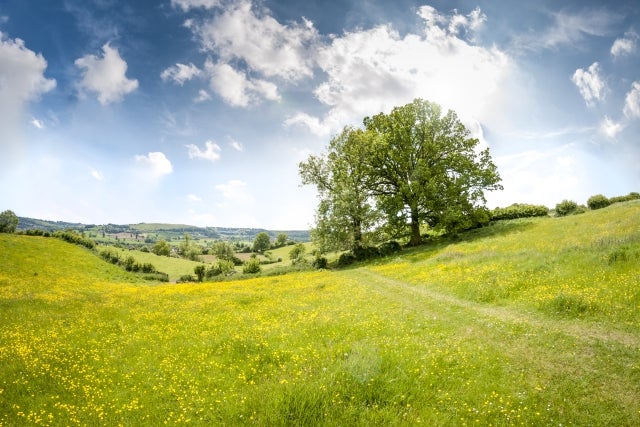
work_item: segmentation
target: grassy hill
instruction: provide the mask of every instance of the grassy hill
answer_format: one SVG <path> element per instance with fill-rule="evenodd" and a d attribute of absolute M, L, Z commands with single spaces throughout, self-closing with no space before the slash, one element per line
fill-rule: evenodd
<path fill-rule="evenodd" d="M 628 202 L 576 216 L 508 221 L 400 253 L 395 257 L 340 271 L 311 272 L 230 282 L 181 285 L 136 282 L 136 277 L 104 262 L 87 250 L 52 239 L 0 234 L 0 425 L 160 425 L 164 424 L 237 425 L 640 425 L 640 202 Z"/>

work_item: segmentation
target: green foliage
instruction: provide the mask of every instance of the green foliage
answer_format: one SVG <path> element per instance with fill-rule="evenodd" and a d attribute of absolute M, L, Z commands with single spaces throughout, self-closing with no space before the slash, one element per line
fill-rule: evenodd
<path fill-rule="evenodd" d="M 276 238 L 275 245 L 273 246 L 277 247 L 281 247 L 286 245 L 288 240 L 288 237 L 286 233 L 279 233 Z"/>
<path fill-rule="evenodd" d="M 201 261 L 202 248 L 193 242 L 189 234 L 185 232 L 184 238 L 179 247 L 179 252 L 182 257 L 189 260 L 194 261 Z"/>
<path fill-rule="evenodd" d="M 516 203 L 504 208 L 497 207 L 490 212 L 490 219 L 494 221 L 513 219 L 535 217 L 544 217 L 549 215 L 549 208 L 543 205 L 521 204 Z"/>
<path fill-rule="evenodd" d="M 301 263 L 299 262 L 304 262 L 304 257 L 306 250 L 306 248 L 304 244 L 300 243 L 298 243 L 290 250 L 289 254 L 289 258 L 292 262 L 294 264 Z"/>
<path fill-rule="evenodd" d="M 617 203 L 625 202 L 629 201 L 636 200 L 640 199 L 640 193 L 634 192 L 632 192 L 625 196 L 616 196 L 609 199 L 609 200 L 612 203 L 610 204 Z"/>
<path fill-rule="evenodd" d="M 100 249 L 99 254 L 104 260 L 112 264 L 118 265 L 127 271 L 132 272 L 139 272 L 147 274 L 153 273 L 159 275 L 163 281 L 168 281 L 168 275 L 157 271 L 154 265 L 150 263 L 138 262 L 132 255 L 128 255 L 126 258 L 122 259 L 118 250 L 110 247 L 107 247 Z"/>
<path fill-rule="evenodd" d="M 392 240 L 392 241 L 385 242 L 381 244 L 378 248 L 378 251 L 381 256 L 387 256 L 401 251 L 402 249 L 400 244 L 396 241 Z"/>
<path fill-rule="evenodd" d="M 216 264 L 212 265 L 207 269 L 206 273 L 206 277 L 210 278 L 222 275 L 224 276 L 228 276 L 235 273 L 234 262 L 227 260 L 219 260 Z"/>
<path fill-rule="evenodd" d="M 199 282 L 202 282 L 205 276 L 206 272 L 206 266 L 204 265 L 199 265 L 195 267 L 194 268 L 194 272 L 196 275 Z"/>
<path fill-rule="evenodd" d="M 328 259 L 318 253 L 315 258 L 312 264 L 313 267 L 317 269 L 324 269 L 328 268 Z"/>
<path fill-rule="evenodd" d="M 256 258 L 251 258 L 245 262 L 242 269 L 243 273 L 248 274 L 253 274 L 257 273 L 261 271 L 260 261 Z"/>
<path fill-rule="evenodd" d="M 94 240 L 85 237 L 84 235 L 72 230 L 68 230 L 64 231 L 57 231 L 52 234 L 53 237 L 63 240 L 67 242 L 83 246 L 89 249 L 93 249 L 96 244 Z"/>
<path fill-rule="evenodd" d="M 271 247 L 271 241 L 269 235 L 265 232 L 260 232 L 255 238 L 253 244 L 253 251 L 256 252 L 261 253 L 267 250 Z"/>
<path fill-rule="evenodd" d="M 233 244 L 227 241 L 219 241 L 215 242 L 212 248 L 212 254 L 216 256 L 219 260 L 232 260 L 235 256 L 235 250 Z"/>
<path fill-rule="evenodd" d="M 171 247 L 165 240 L 161 239 L 154 244 L 151 250 L 152 253 L 159 256 L 170 256 L 171 252 Z"/>
<path fill-rule="evenodd" d="M 19 222 L 18 218 L 14 212 L 10 210 L 6 210 L 0 213 L 0 233 L 14 233 L 17 227 Z"/>
<path fill-rule="evenodd" d="M 570 214 L 576 213 L 578 209 L 578 204 L 574 201 L 566 199 L 556 205 L 555 210 L 557 216 L 566 216 Z"/>
<path fill-rule="evenodd" d="M 597 194 L 590 197 L 587 202 L 587 206 L 591 209 L 594 210 L 604 208 L 610 205 L 611 203 L 609 199 L 605 196 L 601 194 Z"/>

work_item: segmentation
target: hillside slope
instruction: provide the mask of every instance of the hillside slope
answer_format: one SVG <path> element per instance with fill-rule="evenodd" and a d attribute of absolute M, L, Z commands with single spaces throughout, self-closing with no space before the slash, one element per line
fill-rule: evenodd
<path fill-rule="evenodd" d="M 639 310 L 640 202 L 620 204 L 574 217 L 509 221 L 462 235 L 457 241 L 441 241 L 403 252 L 393 258 L 346 270 L 305 273 L 232 282 L 180 285 L 131 283 L 132 276 L 101 261 L 87 251 L 53 239 L 0 235 L 0 425 L 153 425 L 189 423 L 199 425 L 561 425 L 640 425 L 640 333 Z"/>

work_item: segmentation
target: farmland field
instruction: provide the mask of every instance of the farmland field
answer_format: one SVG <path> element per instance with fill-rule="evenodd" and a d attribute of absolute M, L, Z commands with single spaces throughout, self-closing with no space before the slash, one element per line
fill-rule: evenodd
<path fill-rule="evenodd" d="M 344 270 L 300 273 L 228 282 L 178 285 L 144 282 L 82 248 L 52 239 L 0 234 L 0 425 L 321 425 L 640 425 L 640 202 L 628 202 L 576 216 L 507 221 L 397 254 L 393 257 Z"/>

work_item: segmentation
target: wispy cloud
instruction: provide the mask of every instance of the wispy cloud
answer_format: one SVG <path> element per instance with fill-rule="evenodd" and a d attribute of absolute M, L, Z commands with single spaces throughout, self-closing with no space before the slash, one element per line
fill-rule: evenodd
<path fill-rule="evenodd" d="M 593 106 L 598 101 L 604 101 L 606 89 L 606 84 L 600 73 L 600 67 L 597 61 L 595 62 L 586 70 L 578 68 L 573 75 L 572 80 L 578 88 L 583 98 L 588 106 Z"/>
<path fill-rule="evenodd" d="M 636 119 L 640 119 L 640 81 L 636 81 L 632 83 L 632 87 L 630 91 L 626 94 L 624 107 L 623 111 L 626 117 Z"/>
<path fill-rule="evenodd" d="M 637 48 L 637 43 L 639 38 L 638 34 L 633 31 L 630 31 L 625 33 L 624 37 L 616 39 L 612 45 L 610 50 L 612 57 L 617 58 L 629 55 L 635 52 Z"/>

